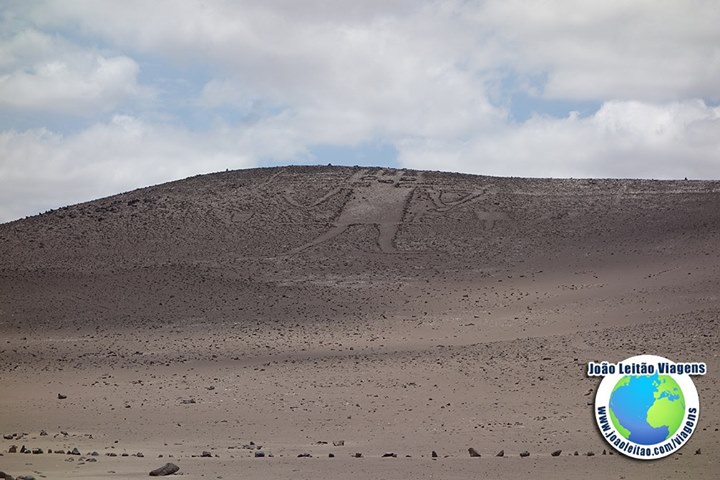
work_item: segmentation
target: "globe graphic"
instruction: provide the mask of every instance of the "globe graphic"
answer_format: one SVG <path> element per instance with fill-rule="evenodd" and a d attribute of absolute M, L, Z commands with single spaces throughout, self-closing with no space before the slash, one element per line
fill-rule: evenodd
<path fill-rule="evenodd" d="M 640 445 L 652 445 L 663 442 L 675 434 L 684 419 L 685 411 L 685 402 L 682 390 L 671 376 L 654 374 L 655 375 L 625 376 L 618 381 L 610 396 L 609 409 L 611 420 L 618 432 L 626 439 Z"/>

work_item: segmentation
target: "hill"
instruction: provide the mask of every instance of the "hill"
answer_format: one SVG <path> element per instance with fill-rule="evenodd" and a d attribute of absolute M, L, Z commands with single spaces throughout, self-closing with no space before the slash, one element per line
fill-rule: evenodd
<path fill-rule="evenodd" d="M 52 449 L 78 447 L 103 453 L 145 451 L 145 457 L 126 461 L 104 456 L 95 464 L 69 465 L 56 456 L 31 457 L 54 478 L 101 474 L 109 469 L 128 476 L 156 467 L 157 455 L 172 455 L 188 475 L 245 470 L 247 478 L 293 478 L 297 472 L 312 478 L 363 477 L 465 478 L 482 472 L 499 479 L 533 474 L 539 478 L 555 478 L 559 468 L 569 477 L 710 478 L 718 466 L 717 455 L 689 455 L 697 448 L 716 452 L 720 441 L 717 375 L 695 378 L 703 407 L 702 426 L 676 460 L 645 464 L 598 454 L 609 446 L 598 435 L 590 406 L 598 381 L 584 375 L 589 360 L 619 360 L 644 352 L 680 361 L 705 361 L 711 373 L 717 371 L 720 249 L 720 182 L 580 179 L 576 180 L 502 178 L 406 170 L 330 166 L 256 169 L 204 175 L 67 207 L 0 226 L 0 356 L 0 431 L 29 433 L 25 440 L 0 440 L 0 452 L 19 441 Z M 276 470 L 241 447 L 251 439 L 276 452 Z M 468 446 L 490 457 L 502 449 L 512 458 L 469 463 Z M 387 450 L 412 457 L 394 465 L 379 457 Z M 293 457 L 304 452 L 337 458 L 308 463 Z M 0 465 L 20 466 L 18 455 L 5 454 Z M 597 452 L 597 457 L 565 455 L 576 450 Z M 192 458 L 206 449 L 220 459 Z M 516 457 L 524 449 L 532 453 L 529 460 Z M 565 450 L 560 459 L 548 455 L 555 449 Z M 430 461 L 431 450 L 440 452 L 440 461 Z M 343 439 L 345 447 L 323 443 Z M 365 459 L 349 458 L 357 450 Z"/>

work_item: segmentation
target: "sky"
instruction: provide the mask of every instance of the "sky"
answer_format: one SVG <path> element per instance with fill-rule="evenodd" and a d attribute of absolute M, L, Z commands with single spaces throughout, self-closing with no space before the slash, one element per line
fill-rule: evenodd
<path fill-rule="evenodd" d="M 36 0 L 0 0 L 0 223 L 51 209 L 202 173 L 263 166 L 298 164 L 368 165 L 450 171 L 499 176 L 719 179 L 720 163 L 720 3 L 716 0 L 485 0 L 301 0 Z"/>

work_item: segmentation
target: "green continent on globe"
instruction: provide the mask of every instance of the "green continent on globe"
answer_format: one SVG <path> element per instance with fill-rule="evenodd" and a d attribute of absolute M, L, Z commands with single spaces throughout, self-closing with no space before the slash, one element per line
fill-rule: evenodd
<path fill-rule="evenodd" d="M 667 434 L 663 435 L 665 440 L 673 436 L 678 430 L 684 418 L 685 412 L 685 399 L 681 388 L 671 376 L 656 374 L 650 377 L 625 376 L 618 381 L 611 394 L 611 405 L 608 411 L 612 423 L 620 435 L 627 439 L 646 444 L 655 443 L 663 439 L 656 437 L 652 440 L 644 441 L 642 435 L 647 428 L 654 429 L 656 433 L 667 429 Z M 623 416 L 614 411 L 612 398 L 623 402 L 614 406 L 623 410 Z M 631 423 L 639 430 L 633 432 L 629 427 Z M 641 397 L 634 395 L 628 397 L 627 392 L 638 393 Z M 618 416 L 626 419 L 622 423 Z M 628 413 L 635 413 L 630 419 Z M 644 403 L 645 407 L 640 407 L 640 403 Z M 619 392 L 625 392 L 622 397 Z"/>
<path fill-rule="evenodd" d="M 666 375 L 657 377 L 659 384 L 654 396 L 656 400 L 648 411 L 647 422 L 654 427 L 667 426 L 669 431 L 667 438 L 669 438 L 677 432 L 683 420 L 685 413 L 685 402 L 683 393 L 680 387 L 672 377 Z"/>

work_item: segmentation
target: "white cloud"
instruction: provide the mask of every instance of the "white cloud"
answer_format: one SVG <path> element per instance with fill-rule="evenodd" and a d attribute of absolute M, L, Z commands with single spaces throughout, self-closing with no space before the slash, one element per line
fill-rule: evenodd
<path fill-rule="evenodd" d="M 720 99 L 720 9 L 716 0 L 660 1 L 589 0 L 521 1 L 314 0 L 294 1 L 125 0 L 49 0 L 13 3 L 13 21 L 0 46 L 0 107 L 10 112 L 101 115 L 143 111 L 64 136 L 41 130 L 0 132 L 0 187 L 19 194 L 17 203 L 9 193 L 1 193 L 7 209 L 36 195 L 50 206 L 205 171 L 251 165 L 261 160 L 284 162 L 311 158 L 310 145 L 391 144 L 398 149 L 403 166 L 518 176 L 717 177 L 720 139 L 717 107 L 708 106 Z M 508 113 L 514 88 L 545 99 L 592 100 L 603 107 L 586 118 L 573 114 L 560 119 L 538 115 L 518 124 L 510 119 L 525 117 Z M 137 99 L 153 101 L 139 109 L 130 108 Z M 57 192 L 52 203 L 44 190 Z"/>
<path fill-rule="evenodd" d="M 58 38 L 32 30 L 26 30 L 0 43 L 0 108 L 58 112 L 74 114 L 93 114 L 112 110 L 120 101 L 132 98 L 149 98 L 152 91 L 137 84 L 139 68 L 135 61 L 125 55 L 105 56 L 89 49 L 83 49 Z"/>
<path fill-rule="evenodd" d="M 468 13 L 482 30 L 491 30 L 507 56 L 506 60 L 517 72 L 547 74 L 546 96 L 553 98 L 592 99 L 633 99 L 647 101 L 664 101 L 682 98 L 720 99 L 720 84 L 716 80 L 720 74 L 720 5 L 714 0 L 665 1 L 645 0 L 626 1 L 622 0 L 557 0 L 549 2 L 526 2 L 522 0 L 499 0 L 482 2 L 468 9 Z"/>
<path fill-rule="evenodd" d="M 76 134 L 64 136 L 42 129 L 20 132 L 10 131 L 0 132 L 0 221 L 6 221 L 40 211 L 149 185 L 187 177 L 196 174 L 235 168 L 246 168 L 254 165 L 259 156 L 284 159 L 297 154 L 302 147 L 280 142 L 267 142 L 276 135 L 272 126 L 259 126 L 242 130 L 219 130 L 211 133 L 199 134 L 166 125 L 152 125 L 132 117 L 117 115 L 110 122 L 97 124 Z"/>
<path fill-rule="evenodd" d="M 407 167 L 449 170 L 502 176 L 647 178 L 650 171 L 653 178 L 717 178 L 720 149 L 720 107 L 710 107 L 700 101 L 691 101 L 654 104 L 631 101 L 614 101 L 605 103 L 595 115 L 583 118 L 574 113 L 565 118 L 557 118 L 536 116 L 524 123 L 503 125 L 490 132 L 466 139 L 452 142 L 418 141 L 404 142 L 400 148 L 400 163 Z"/>

